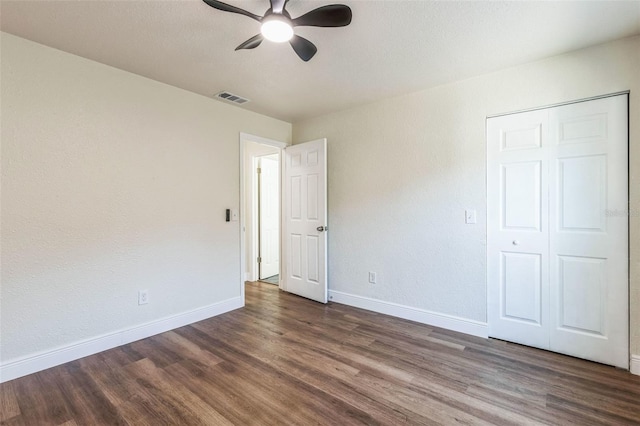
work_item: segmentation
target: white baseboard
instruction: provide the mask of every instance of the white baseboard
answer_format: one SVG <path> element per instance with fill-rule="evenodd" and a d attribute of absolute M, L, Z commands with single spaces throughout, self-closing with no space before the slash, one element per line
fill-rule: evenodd
<path fill-rule="evenodd" d="M 186 312 L 101 336 L 89 339 L 65 346 L 31 355 L 15 360 L 11 360 L 0 365 L 0 383 L 11 380 L 106 350 L 142 339 L 231 311 L 243 307 L 244 303 L 241 296 L 230 299 Z"/>
<path fill-rule="evenodd" d="M 376 312 L 446 329 L 485 338 L 488 338 L 488 327 L 486 323 L 445 314 L 437 313 L 421 309 L 365 297 L 332 290 L 329 290 L 329 300 L 333 302 L 339 303 Z"/>
<path fill-rule="evenodd" d="M 631 373 L 636 375 L 640 375 L 640 355 L 631 355 L 630 371 Z"/>

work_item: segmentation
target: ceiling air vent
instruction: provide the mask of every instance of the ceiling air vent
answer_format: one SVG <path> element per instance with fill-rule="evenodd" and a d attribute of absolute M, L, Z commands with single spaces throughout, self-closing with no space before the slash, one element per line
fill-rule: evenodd
<path fill-rule="evenodd" d="M 240 105 L 249 102 L 249 100 L 228 92 L 227 91 L 223 91 L 214 95 L 215 98 Z"/>

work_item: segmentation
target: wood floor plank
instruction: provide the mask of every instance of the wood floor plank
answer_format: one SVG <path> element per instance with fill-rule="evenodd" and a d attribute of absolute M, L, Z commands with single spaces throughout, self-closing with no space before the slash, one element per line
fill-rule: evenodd
<path fill-rule="evenodd" d="M 209 425 L 214 424 L 223 426 L 233 424 L 212 407 L 203 401 L 181 384 L 176 382 L 162 369 L 157 368 L 150 360 L 146 359 L 137 362 L 135 368 L 128 371 L 138 382 L 142 384 L 154 394 L 157 400 L 162 402 L 166 405 L 173 407 L 173 411 L 180 412 L 183 416 L 181 420 L 182 424 L 197 425 Z"/>
<path fill-rule="evenodd" d="M 225 372 L 224 362 L 203 370 L 202 366 L 187 360 L 173 365 L 165 369 L 174 380 L 178 380 L 193 393 L 210 405 L 224 417 L 235 425 L 268 424 L 270 418 L 274 418 L 274 413 L 268 407 L 262 407 L 250 398 L 243 394 L 236 384 L 228 379 L 229 374 Z"/>
<path fill-rule="evenodd" d="M 312 422 L 316 423 L 323 419 L 331 424 L 377 424 L 376 420 L 367 413 L 340 399 L 331 394 L 320 391 L 305 381 L 300 380 L 289 374 L 279 371 L 270 364 L 252 356 L 246 352 L 236 349 L 233 345 L 217 339 L 191 327 L 189 336 L 194 339 L 208 340 L 216 347 L 217 355 L 229 361 L 221 364 L 228 367 L 232 362 L 238 365 L 233 373 L 235 378 L 246 375 L 247 380 L 253 379 L 252 387 L 243 389 L 243 393 L 253 395 L 257 399 L 265 399 L 262 406 L 278 410 L 288 405 L 298 408 L 306 408 L 309 414 L 313 415 Z M 281 404 L 272 405 L 273 399 L 283 395 L 287 396 Z M 227 386 L 237 385 L 237 379 Z M 190 329 L 184 329 L 180 332 L 187 333 Z M 263 391 L 257 392 L 261 386 Z M 323 413 L 321 417 L 317 415 Z"/>
<path fill-rule="evenodd" d="M 84 424 L 99 424 L 122 425 L 127 424 L 124 420 L 118 413 L 114 406 L 108 400 L 101 389 L 81 367 L 79 361 L 75 361 L 56 368 L 61 373 L 51 377 L 51 380 L 57 383 L 66 407 L 73 417 L 68 420 L 76 420 L 76 422 Z M 49 371 L 44 371 L 43 375 L 49 373 Z"/>
<path fill-rule="evenodd" d="M 262 361 L 267 362 L 283 374 L 289 374 L 310 384 L 321 391 L 334 394 L 345 402 L 353 405 L 357 408 L 373 415 L 375 419 L 383 420 L 386 424 L 407 423 L 432 424 L 429 420 L 381 399 L 373 398 L 377 393 L 370 394 L 370 388 L 366 390 L 354 383 L 354 377 L 358 374 L 359 370 L 316 351 L 311 347 L 298 344 L 300 342 L 282 339 L 277 348 L 266 348 L 250 340 L 246 352 Z M 379 410 L 383 405 L 391 409 L 387 410 Z"/>
<path fill-rule="evenodd" d="M 16 416 L 20 415 L 20 410 L 16 396 L 14 390 L 14 383 L 10 382 L 0 384 L 0 421 L 4 421 Z"/>
<path fill-rule="evenodd" d="M 489 425 L 493 423 L 484 420 L 472 414 L 450 406 L 436 399 L 425 398 L 421 393 L 400 384 L 394 383 L 366 372 L 362 372 L 358 374 L 358 380 L 366 383 L 370 388 L 383 390 L 383 398 L 395 403 L 414 413 L 419 414 L 430 419 L 438 424 L 455 424 L 459 423 L 466 424 Z"/>
<path fill-rule="evenodd" d="M 67 416 L 58 409 L 60 403 L 50 396 L 52 390 L 49 382 L 45 377 L 52 373 L 51 369 L 44 372 L 27 376 L 13 382 L 21 414 L 18 418 L 23 420 L 22 424 L 53 425 L 63 423 L 71 418 Z M 21 422 L 15 422 L 17 425 Z"/>
<path fill-rule="evenodd" d="M 640 425 L 640 378 L 615 368 L 502 341 L 475 337 L 333 303 L 323 305 L 282 292 L 274 285 L 250 282 L 246 287 L 246 307 L 197 323 L 132 343 L 0 385 L 0 425 L 153 425 L 354 425 L 523 424 Z"/>

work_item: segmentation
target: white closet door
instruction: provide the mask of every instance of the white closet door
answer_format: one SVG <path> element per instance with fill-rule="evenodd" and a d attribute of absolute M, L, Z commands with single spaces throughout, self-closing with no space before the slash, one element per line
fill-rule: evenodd
<path fill-rule="evenodd" d="M 548 311 L 549 288 L 548 273 L 548 213 L 547 111 L 534 111 L 489 119 L 487 124 L 488 156 L 488 308 L 489 335 L 511 341 L 547 349 L 549 342 Z"/>
<path fill-rule="evenodd" d="M 554 162 L 550 170 L 550 218 L 551 322 L 550 348 L 555 351 L 626 368 L 629 364 L 628 339 L 628 216 L 628 152 L 627 95 L 556 107 L 550 110 L 550 156 Z"/>
<path fill-rule="evenodd" d="M 628 150 L 627 94 L 547 109 L 492 118 L 487 121 L 488 161 L 488 317 L 490 336 L 626 368 L 629 364 L 628 337 Z"/>

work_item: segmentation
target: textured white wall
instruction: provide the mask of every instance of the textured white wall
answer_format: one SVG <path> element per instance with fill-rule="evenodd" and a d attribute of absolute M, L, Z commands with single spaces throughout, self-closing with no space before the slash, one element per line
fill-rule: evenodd
<path fill-rule="evenodd" d="M 586 49 L 444 86 L 293 124 L 296 142 L 328 137 L 329 197 L 329 284 L 331 289 L 480 321 L 486 321 L 486 183 L 485 118 L 489 115 L 558 103 L 630 89 L 631 208 L 640 209 L 640 37 L 634 37 Z M 640 217 L 631 217 L 631 285 L 632 351 L 640 355 Z M 478 225 L 464 225 L 464 208 L 477 208 Z M 367 284 L 367 271 L 378 271 L 379 285 Z"/>
<path fill-rule="evenodd" d="M 1 340 L 0 359 L 3 363 L 36 353 L 240 296 L 239 222 L 225 223 L 225 208 L 239 208 L 239 135 L 241 131 L 283 141 L 290 141 L 291 125 L 3 33 L 1 41 L 1 124 L 2 196 L 1 229 Z M 137 289 L 149 289 L 150 304 L 137 306 Z"/>

